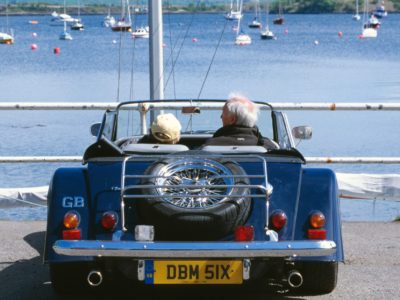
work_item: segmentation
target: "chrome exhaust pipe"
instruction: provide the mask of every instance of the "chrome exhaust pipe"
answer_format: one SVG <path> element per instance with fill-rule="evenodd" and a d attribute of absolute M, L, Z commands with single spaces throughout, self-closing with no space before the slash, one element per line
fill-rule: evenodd
<path fill-rule="evenodd" d="M 102 284 L 103 280 L 103 276 L 101 272 L 97 270 L 94 270 L 90 271 L 87 277 L 87 281 L 90 286 L 95 287 L 96 287 Z"/>
<path fill-rule="evenodd" d="M 291 287 L 296 288 L 300 287 L 303 283 L 303 277 L 300 272 L 299 272 L 296 270 L 291 270 L 288 276 L 288 282 Z"/>

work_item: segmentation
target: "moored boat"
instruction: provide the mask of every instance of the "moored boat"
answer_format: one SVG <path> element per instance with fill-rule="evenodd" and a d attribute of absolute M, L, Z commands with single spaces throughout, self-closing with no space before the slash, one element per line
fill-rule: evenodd
<path fill-rule="evenodd" d="M 149 29 L 146 25 L 146 27 L 140 27 L 136 28 L 136 30 L 131 33 L 132 37 L 135 38 L 149 38 Z"/>
<path fill-rule="evenodd" d="M 241 5 L 239 4 L 239 0 L 236 0 L 235 5 L 233 0 L 231 0 L 230 9 L 230 10 L 225 16 L 226 19 L 229 20 L 238 20 L 242 18 L 243 16 L 241 8 Z"/>
<path fill-rule="evenodd" d="M 9 33 L 0 32 L 0 44 L 12 44 L 14 43 L 14 39 L 12 35 L 8 34 Z"/>
<path fill-rule="evenodd" d="M 130 32 L 132 28 L 132 24 L 130 12 L 129 0 L 122 0 L 121 3 L 121 16 L 119 20 L 114 23 L 111 27 L 112 31 L 117 31 Z"/>

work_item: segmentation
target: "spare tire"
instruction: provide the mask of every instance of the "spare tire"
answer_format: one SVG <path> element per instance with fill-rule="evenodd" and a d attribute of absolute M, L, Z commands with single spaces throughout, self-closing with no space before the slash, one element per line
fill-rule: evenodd
<path fill-rule="evenodd" d="M 251 205 L 251 198 L 247 196 L 251 190 L 243 185 L 248 185 L 249 181 L 245 172 L 240 165 L 232 161 L 201 158 L 195 156 L 183 158 L 171 158 L 153 163 L 144 173 L 149 176 L 142 182 L 150 187 L 142 190 L 144 198 L 137 201 L 138 210 L 141 223 L 155 226 L 156 238 L 166 240 L 211 240 L 221 238 L 232 233 L 237 225 L 244 224 L 249 214 Z M 242 185 L 238 187 L 234 185 Z"/>

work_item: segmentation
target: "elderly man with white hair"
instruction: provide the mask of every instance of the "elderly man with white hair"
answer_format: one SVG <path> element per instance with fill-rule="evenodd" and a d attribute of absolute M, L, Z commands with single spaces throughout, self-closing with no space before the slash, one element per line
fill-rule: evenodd
<path fill-rule="evenodd" d="M 256 125 L 258 118 L 259 109 L 257 105 L 244 96 L 236 94 L 231 94 L 223 107 L 223 110 L 221 116 L 223 126 L 214 133 L 213 137 L 206 142 L 203 146 L 214 145 L 258 145 L 266 147 L 268 149 L 276 149 L 277 147 L 275 143 L 266 138 L 263 138 Z"/>

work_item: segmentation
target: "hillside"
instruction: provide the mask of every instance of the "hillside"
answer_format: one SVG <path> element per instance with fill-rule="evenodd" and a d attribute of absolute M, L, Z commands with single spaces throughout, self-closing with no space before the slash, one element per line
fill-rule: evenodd
<path fill-rule="evenodd" d="M 355 0 L 281 0 L 285 13 L 352 13 L 355 9 Z M 229 9 L 228 0 L 200 0 L 196 1 L 192 0 L 163 0 L 164 11 L 177 12 L 223 12 Z M 39 2 L 36 0 L 8 0 L 8 14 L 46 14 L 54 10 L 58 10 L 62 9 L 62 1 L 48 0 L 44 0 L 44 2 Z M 120 0 L 81 0 L 81 12 L 84 14 L 101 14 L 106 13 L 111 7 L 111 13 L 115 14 L 119 13 Z M 400 12 L 400 0 L 386 0 L 385 7 L 388 12 Z M 147 0 L 130 0 L 131 6 L 143 10 L 147 4 Z M 256 0 L 245 0 L 243 10 L 248 11 L 253 10 Z M 70 10 L 76 10 L 77 1 L 73 0 L 67 0 L 67 12 Z M 277 12 L 278 4 L 278 0 L 271 0 L 270 10 L 272 14 Z M 370 0 L 370 10 L 372 10 L 380 0 Z M 5 1 L 0 4 L 0 15 L 5 13 Z M 265 1 L 260 0 L 261 8 L 264 9 Z"/>

